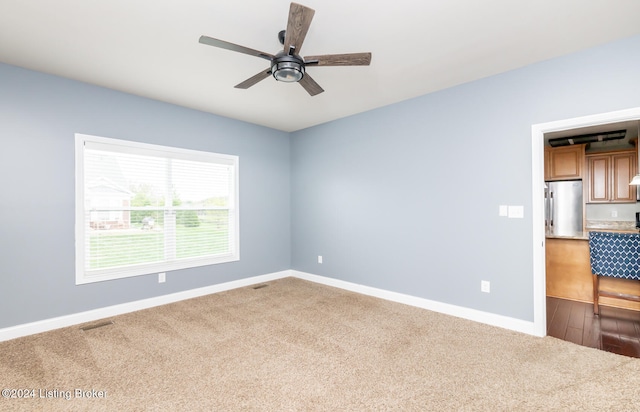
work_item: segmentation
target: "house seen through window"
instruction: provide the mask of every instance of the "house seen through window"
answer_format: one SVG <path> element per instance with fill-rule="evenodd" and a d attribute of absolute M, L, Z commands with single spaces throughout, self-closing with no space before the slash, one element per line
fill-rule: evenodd
<path fill-rule="evenodd" d="M 76 284 L 85 283 L 239 260 L 238 215 L 238 158 L 234 156 L 145 144 L 77 134 L 76 139 Z"/>

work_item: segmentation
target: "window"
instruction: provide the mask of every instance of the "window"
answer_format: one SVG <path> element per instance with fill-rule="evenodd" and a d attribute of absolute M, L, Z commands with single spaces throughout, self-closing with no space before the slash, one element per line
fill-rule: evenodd
<path fill-rule="evenodd" d="M 239 260 L 238 171 L 238 156 L 225 155 L 76 134 L 76 284 L 80 284 Z"/>

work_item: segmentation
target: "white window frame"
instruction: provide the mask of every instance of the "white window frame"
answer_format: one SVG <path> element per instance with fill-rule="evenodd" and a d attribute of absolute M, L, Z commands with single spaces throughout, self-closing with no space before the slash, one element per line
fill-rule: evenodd
<path fill-rule="evenodd" d="M 75 134 L 75 187 L 76 191 L 75 204 L 75 220 L 76 278 L 77 285 L 149 274 L 236 261 L 240 260 L 239 217 L 239 160 L 238 156 L 156 145 L 82 134 Z M 93 270 L 85 269 L 87 224 L 86 215 L 84 170 L 86 145 L 97 149 L 102 145 L 109 150 L 116 152 L 152 155 L 152 156 L 206 162 L 229 165 L 233 166 L 232 181 L 233 192 L 230 199 L 229 210 L 233 212 L 229 228 L 230 235 L 230 253 L 213 256 L 189 258 L 152 263 L 133 265 L 124 267 Z"/>

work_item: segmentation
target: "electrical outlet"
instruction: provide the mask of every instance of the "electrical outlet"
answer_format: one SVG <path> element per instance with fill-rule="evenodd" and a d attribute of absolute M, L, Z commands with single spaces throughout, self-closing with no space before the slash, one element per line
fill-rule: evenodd
<path fill-rule="evenodd" d="M 481 280 L 481 291 L 486 293 L 490 293 L 490 281 Z"/>
<path fill-rule="evenodd" d="M 164 272 L 160 273 L 158 273 L 158 283 L 164 283 L 166 280 L 166 273 Z"/>
<path fill-rule="evenodd" d="M 318 263 L 321 264 L 323 263 L 323 257 L 320 255 L 318 255 Z"/>
<path fill-rule="evenodd" d="M 618 217 L 618 211 L 616 210 L 612 210 L 611 213 L 611 217 Z"/>

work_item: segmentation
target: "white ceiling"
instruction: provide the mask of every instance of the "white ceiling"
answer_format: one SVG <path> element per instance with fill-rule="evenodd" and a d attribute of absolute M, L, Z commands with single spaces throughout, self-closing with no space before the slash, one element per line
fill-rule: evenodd
<path fill-rule="evenodd" d="M 205 35 L 273 54 L 281 50 L 276 34 L 286 27 L 289 2 L 282 0 L 0 0 L 0 62 L 45 72 L 286 131 L 294 131 L 593 46 L 640 33 L 640 0 L 538 0 L 530 1 L 494 0 L 298 0 L 316 12 L 302 49 L 301 56 L 372 51 L 372 65 L 361 67 L 312 67 L 307 70 L 326 92 L 311 98 L 300 85 L 280 83 L 269 77 L 246 91 L 233 86 L 267 68 L 268 60 L 199 44 L 199 35 Z"/>

